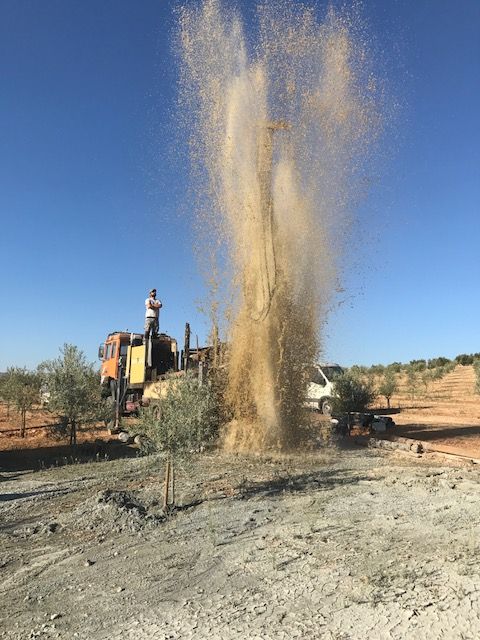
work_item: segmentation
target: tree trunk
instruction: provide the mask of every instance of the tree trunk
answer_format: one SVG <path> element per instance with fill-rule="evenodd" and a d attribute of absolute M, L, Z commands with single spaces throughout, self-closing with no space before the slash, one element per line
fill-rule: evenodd
<path fill-rule="evenodd" d="M 390 409 L 390 397 L 387 397 L 387 408 Z"/>
<path fill-rule="evenodd" d="M 70 446 L 76 446 L 77 442 L 77 427 L 76 422 L 74 419 L 70 424 Z"/>
<path fill-rule="evenodd" d="M 25 410 L 21 410 L 21 437 L 24 438 L 26 434 L 26 412 Z"/>

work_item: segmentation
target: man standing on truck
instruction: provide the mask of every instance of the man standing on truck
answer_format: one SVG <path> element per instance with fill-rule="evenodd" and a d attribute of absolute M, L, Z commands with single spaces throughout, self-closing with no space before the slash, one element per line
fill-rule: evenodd
<path fill-rule="evenodd" d="M 149 293 L 149 297 L 145 301 L 146 312 L 145 315 L 145 340 L 147 341 L 150 336 L 155 337 L 158 335 L 159 327 L 159 310 L 162 306 L 161 301 L 156 299 L 156 289 L 152 289 Z"/>

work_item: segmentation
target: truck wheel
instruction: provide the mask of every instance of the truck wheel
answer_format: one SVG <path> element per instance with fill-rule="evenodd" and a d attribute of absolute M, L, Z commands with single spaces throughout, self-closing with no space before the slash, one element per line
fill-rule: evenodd
<path fill-rule="evenodd" d="M 332 402 L 330 398 L 326 398 L 322 400 L 321 400 L 319 404 L 319 408 L 321 413 L 324 415 L 330 416 L 332 413 L 333 408 L 332 407 Z"/>

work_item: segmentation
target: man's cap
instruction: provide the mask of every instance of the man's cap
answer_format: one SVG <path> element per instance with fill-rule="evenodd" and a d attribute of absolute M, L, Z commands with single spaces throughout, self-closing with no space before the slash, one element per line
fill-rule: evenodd
<path fill-rule="evenodd" d="M 156 289 L 151 289 L 149 293 L 156 293 Z"/>

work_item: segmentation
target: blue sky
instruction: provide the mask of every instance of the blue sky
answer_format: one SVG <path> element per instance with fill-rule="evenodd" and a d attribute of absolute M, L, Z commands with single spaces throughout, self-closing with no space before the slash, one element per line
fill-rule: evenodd
<path fill-rule="evenodd" d="M 192 251 L 195 240 L 188 200 L 188 172 L 175 121 L 177 71 L 171 45 L 174 3 L 167 0 L 3 0 L 0 6 L 0 223 L 0 371 L 11 365 L 34 367 L 43 359 L 55 357 L 64 342 L 76 343 L 94 361 L 98 345 L 110 330 L 142 330 L 144 298 L 153 285 L 164 303 L 161 329 L 181 339 L 186 319 L 202 340 L 208 326 L 197 308 L 206 294 Z M 364 12 L 391 95 L 400 106 L 382 144 L 382 170 L 375 174 L 369 198 L 358 207 L 359 233 L 349 242 L 343 293 L 334 306 L 325 330 L 325 357 L 346 364 L 368 364 L 480 351 L 479 331 L 480 149 L 478 117 L 480 110 L 480 3 L 476 0 L 364 0 Z M 242 2 L 250 26 L 254 3 Z M 326 3 L 316 2 L 321 15 Z"/>

